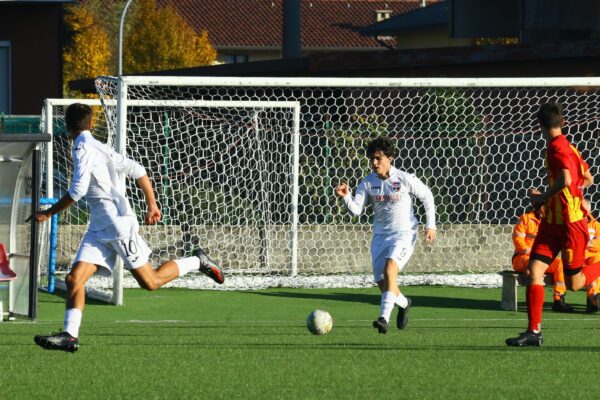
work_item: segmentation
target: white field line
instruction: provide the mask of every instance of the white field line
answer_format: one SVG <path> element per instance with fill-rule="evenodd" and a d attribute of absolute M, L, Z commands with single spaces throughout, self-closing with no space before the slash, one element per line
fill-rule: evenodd
<path fill-rule="evenodd" d="M 267 324 L 305 323 L 305 320 L 241 320 L 237 321 L 227 320 L 117 320 L 113 321 L 89 321 L 85 324 L 183 324 L 196 324 L 200 325 L 215 324 L 235 325 L 254 324 L 258 325 Z M 527 320 L 526 315 L 521 318 L 411 318 L 411 321 L 424 321 L 469 322 L 498 321 L 520 321 Z M 600 317 L 598 318 L 547 318 L 546 321 L 557 321 L 586 322 L 590 321 L 595 322 L 600 322 Z M 62 323 L 62 320 L 58 321 L 11 321 L 2 323 L 15 324 L 23 324 L 42 325 Z M 372 320 L 342 320 L 334 318 L 334 322 L 350 323 L 359 322 L 372 322 Z"/>

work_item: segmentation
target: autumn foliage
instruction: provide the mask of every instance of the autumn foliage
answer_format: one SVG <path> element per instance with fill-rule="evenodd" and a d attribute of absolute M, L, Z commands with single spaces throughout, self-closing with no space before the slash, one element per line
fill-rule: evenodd
<path fill-rule="evenodd" d="M 210 42 L 206 31 L 199 33 L 195 32 L 184 18 L 170 4 L 163 5 L 157 4 L 156 0 L 133 0 L 125 20 L 123 51 L 123 73 L 126 74 L 209 65 L 216 61 L 216 51 Z M 63 53 L 64 67 L 65 96 L 73 97 L 77 95 L 68 91 L 67 86 L 70 80 L 93 78 L 100 75 L 116 75 L 118 71 L 118 29 L 120 16 L 125 4 L 125 0 L 81 0 L 77 3 L 66 7 L 65 24 L 70 37 Z"/>
<path fill-rule="evenodd" d="M 199 35 L 191 28 L 185 19 L 177 13 L 173 7 L 169 5 L 160 8 L 154 0 L 137 0 L 132 15 L 132 23 L 125 40 L 124 61 L 124 73 L 137 73 L 152 70 L 161 70 L 190 67 L 211 64 L 216 58 L 216 52 L 210 43 L 206 30 Z"/>
<path fill-rule="evenodd" d="M 111 51 L 107 32 L 100 26 L 96 22 L 93 15 L 81 4 L 70 6 L 65 17 L 65 21 L 72 35 L 72 39 L 64 51 L 63 56 L 64 65 L 63 70 L 63 78 L 65 95 L 74 95 L 68 91 L 68 83 L 70 80 L 94 77 L 101 75 L 105 75 L 109 73 L 109 65 L 111 57 Z"/>

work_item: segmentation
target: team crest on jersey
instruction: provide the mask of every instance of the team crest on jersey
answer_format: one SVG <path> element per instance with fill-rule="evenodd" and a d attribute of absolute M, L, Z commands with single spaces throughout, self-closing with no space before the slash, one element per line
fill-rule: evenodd
<path fill-rule="evenodd" d="M 393 191 L 397 192 L 399 191 L 401 187 L 401 183 L 398 181 L 396 182 L 392 182 L 391 185 Z"/>

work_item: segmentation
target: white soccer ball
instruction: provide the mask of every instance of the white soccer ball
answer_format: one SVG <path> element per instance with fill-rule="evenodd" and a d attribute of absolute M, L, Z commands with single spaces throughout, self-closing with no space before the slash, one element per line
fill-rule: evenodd
<path fill-rule="evenodd" d="M 317 309 L 313 311 L 308 315 L 307 322 L 307 327 L 309 331 L 315 335 L 323 335 L 331 331 L 333 325 L 333 321 L 331 315 L 326 311 Z"/>

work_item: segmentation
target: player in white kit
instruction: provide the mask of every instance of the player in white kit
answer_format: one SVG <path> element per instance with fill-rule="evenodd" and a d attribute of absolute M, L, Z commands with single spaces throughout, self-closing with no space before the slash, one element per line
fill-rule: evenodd
<path fill-rule="evenodd" d="M 368 202 L 372 205 L 374 213 L 374 234 L 371 245 L 371 256 L 374 278 L 382 293 L 380 315 L 372 324 L 381 333 L 387 333 L 389 322 L 394 306 L 398 305 L 397 326 L 400 330 L 406 327 L 408 320 L 408 313 L 412 300 L 403 295 L 398 288 L 397 277 L 412 255 L 417 237 L 417 220 L 414 214 L 412 197 L 416 197 L 423 203 L 426 215 L 425 240 L 430 244 L 436 239 L 435 206 L 431 190 L 415 176 L 395 168 L 392 164 L 395 150 L 390 139 L 380 136 L 369 143 L 366 151 L 373 172 L 366 176 L 357 187 L 354 199 L 347 184 L 342 182 L 336 189 L 336 194 L 341 197 L 350 213 L 356 216 L 361 215 Z"/>
<path fill-rule="evenodd" d="M 79 348 L 78 338 L 85 301 L 85 285 L 91 276 L 100 270 L 109 274 L 118 256 L 122 258 L 125 266 L 144 289 L 155 290 L 172 280 L 189 272 L 200 271 L 219 283 L 224 281 L 221 269 L 200 249 L 195 250 L 191 257 L 165 262 L 154 270 L 149 260 L 151 252 L 147 244 L 139 234 L 139 224 L 119 184 L 118 173 L 122 173 L 135 180 L 143 193 L 147 204 L 146 224 L 155 224 L 161 220 L 161 214 L 155 199 L 151 182 L 140 164 L 117 153 L 111 147 L 96 140 L 90 132 L 93 125 L 93 110 L 87 105 L 76 103 L 69 106 L 64 114 L 67 131 L 74 141 L 73 150 L 74 171 L 70 188 L 55 205 L 34 215 L 35 221 L 42 222 L 48 220 L 51 216 L 67 208 L 85 196 L 89 207 L 90 219 L 88 227 L 72 264 L 72 268 L 66 278 L 67 290 L 67 301 L 63 331 L 46 336 L 39 335 L 34 338 L 35 343 L 46 349 L 74 352 Z"/>

